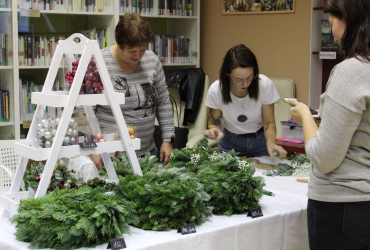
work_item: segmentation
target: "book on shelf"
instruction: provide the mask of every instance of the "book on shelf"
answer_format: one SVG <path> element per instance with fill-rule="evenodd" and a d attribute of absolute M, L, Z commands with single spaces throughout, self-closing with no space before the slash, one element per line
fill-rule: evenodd
<path fill-rule="evenodd" d="M 163 60 L 166 64 L 177 63 L 193 63 L 192 49 L 193 45 L 193 39 L 186 38 L 182 35 L 165 36 L 159 34 L 155 34 L 153 40 L 148 45 L 147 50 L 153 51 L 157 55 L 162 62 Z"/>
<path fill-rule="evenodd" d="M 330 25 L 328 20 L 321 20 L 321 51 L 339 51 L 339 44 L 334 41 L 334 37 L 332 33 L 332 30 L 331 25 Z"/>
<path fill-rule="evenodd" d="M 7 34 L 0 34 L 0 66 L 8 66 L 9 64 L 9 54 L 8 52 L 10 51 L 9 46 L 10 41 L 9 40 L 11 39 L 11 35 Z"/>
<path fill-rule="evenodd" d="M 20 113 L 20 120 L 23 121 L 28 121 L 33 119 L 34 114 L 36 110 L 37 105 L 33 104 L 31 99 L 32 95 L 30 95 L 34 92 L 41 92 L 43 87 L 43 85 L 38 85 L 34 83 L 36 82 L 29 80 L 19 79 L 19 91 Z M 63 108 L 47 107 L 46 108 L 45 112 L 54 117 L 61 115 L 62 109 Z M 59 91 L 60 89 L 58 80 L 56 80 L 53 86 L 53 91 Z"/>
<path fill-rule="evenodd" d="M 9 92 L 8 90 L 0 90 L 0 109 L 1 107 L 0 114 L 0 122 L 9 122 L 10 120 L 10 115 L 9 110 L 10 110 L 9 106 L 10 102 L 9 101 L 10 97 Z"/>
<path fill-rule="evenodd" d="M 69 1 L 69 11 L 78 12 L 109 12 L 109 7 L 108 2 L 111 2 L 111 0 L 71 0 L 73 1 Z"/>
<path fill-rule="evenodd" d="M 17 7 L 19 10 L 22 9 L 32 9 L 50 11 L 61 11 L 65 10 L 65 2 L 69 0 L 18 0 Z"/>
<path fill-rule="evenodd" d="M 11 4 L 11 1 L 9 0 L 0 0 L 0 8 L 10 8 Z"/>
<path fill-rule="evenodd" d="M 18 58 L 20 66 L 49 66 L 52 58 L 56 49 L 56 45 L 58 41 L 66 38 L 62 37 L 47 37 L 43 36 L 23 35 L 20 31 L 18 38 L 18 50 L 19 56 Z"/>

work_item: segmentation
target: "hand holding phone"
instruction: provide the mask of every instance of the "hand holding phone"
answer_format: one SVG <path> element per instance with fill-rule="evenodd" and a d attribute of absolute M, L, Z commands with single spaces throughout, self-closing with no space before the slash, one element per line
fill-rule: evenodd
<path fill-rule="evenodd" d="M 298 99 L 294 98 L 286 98 L 288 97 L 282 99 L 289 104 L 292 104 L 288 101 L 292 100 L 294 100 L 298 101 Z"/>
<path fill-rule="evenodd" d="M 298 99 L 294 98 L 283 98 L 284 101 L 291 105 L 292 104 L 288 101 L 292 100 L 295 100 L 299 102 L 300 102 Z M 313 116 L 317 116 L 318 114 L 318 112 L 310 107 L 309 106 L 310 111 Z"/>

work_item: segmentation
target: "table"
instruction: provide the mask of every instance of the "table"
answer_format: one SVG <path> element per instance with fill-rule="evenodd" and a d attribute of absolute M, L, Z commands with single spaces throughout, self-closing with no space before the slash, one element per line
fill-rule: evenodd
<path fill-rule="evenodd" d="M 307 221 L 306 205 L 307 207 L 307 184 L 297 182 L 295 177 L 270 177 L 264 176 L 266 183 L 265 189 L 273 192 L 276 196 L 263 196 L 259 203 L 262 209 L 263 217 L 254 218 L 248 217 L 244 214 L 229 216 L 212 216 L 205 223 L 200 226 L 196 226 L 197 233 L 186 235 L 182 235 L 173 230 L 166 232 L 159 232 L 147 231 L 131 227 L 131 235 L 123 235 L 127 246 L 127 250 L 133 249 L 138 250 L 160 250 L 164 249 L 169 250 L 230 250 L 246 249 L 251 250 L 302 250 L 309 249 L 308 242 Z M 14 235 L 15 229 L 6 218 L 0 218 L 0 249 L 15 250 L 28 248 L 28 243 L 16 241 Z M 100 250 L 106 249 L 107 243 L 96 247 L 95 249 Z M 257 169 L 255 175 L 260 176 L 265 170 Z"/>

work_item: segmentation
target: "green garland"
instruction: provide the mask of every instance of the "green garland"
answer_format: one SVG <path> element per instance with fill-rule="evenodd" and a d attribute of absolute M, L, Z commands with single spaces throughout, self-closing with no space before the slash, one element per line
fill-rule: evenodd
<path fill-rule="evenodd" d="M 129 224 L 137 224 L 138 218 L 135 214 L 135 204 L 115 195 L 107 195 L 103 193 L 104 189 L 102 188 L 91 189 L 90 187 L 83 187 L 78 189 L 71 189 L 57 190 L 37 199 L 27 199 L 21 201 L 18 210 L 18 214 L 11 217 L 10 221 L 16 224 L 16 239 L 21 241 L 30 242 L 30 248 L 35 249 L 43 248 L 66 249 L 71 249 L 83 247 L 90 247 L 105 243 L 114 238 L 130 233 Z"/>
<path fill-rule="evenodd" d="M 231 172 L 229 171 L 222 172 L 211 170 L 203 170 L 199 172 L 198 176 L 205 188 L 205 191 L 212 195 L 209 204 L 210 206 L 214 207 L 213 214 L 223 214 L 229 216 L 236 213 L 243 213 L 249 210 L 258 207 L 258 202 L 263 194 L 263 188 L 265 185 L 263 177 L 252 177 L 255 171 L 254 167 L 249 167 L 242 171 Z"/>
<path fill-rule="evenodd" d="M 197 179 L 186 174 L 179 174 L 176 170 L 158 167 L 153 171 L 147 172 L 143 177 L 135 175 L 127 176 L 120 181 L 119 186 L 115 188 L 116 194 L 133 201 L 137 204 L 137 212 L 140 219 L 138 227 L 146 230 L 163 231 L 175 229 L 184 224 L 193 223 L 198 225 L 204 222 L 206 218 L 212 215 L 212 208 L 204 205 L 211 197 L 204 191 L 202 186 Z"/>

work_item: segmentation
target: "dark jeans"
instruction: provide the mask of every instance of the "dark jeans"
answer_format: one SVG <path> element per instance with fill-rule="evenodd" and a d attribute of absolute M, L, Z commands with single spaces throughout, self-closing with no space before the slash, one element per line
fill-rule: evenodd
<path fill-rule="evenodd" d="M 311 250 L 349 250 L 370 249 L 370 202 L 360 202 L 338 203 L 316 201 L 309 199 L 308 201 L 307 214 L 308 223 L 309 243 Z"/>
<path fill-rule="evenodd" d="M 228 152 L 233 149 L 238 153 L 238 156 L 257 157 L 261 156 L 268 155 L 266 144 L 266 140 L 263 131 L 252 136 L 248 136 L 241 134 L 235 134 L 229 131 L 224 127 L 222 129 L 224 136 L 219 142 L 219 148 L 220 152 Z"/>

